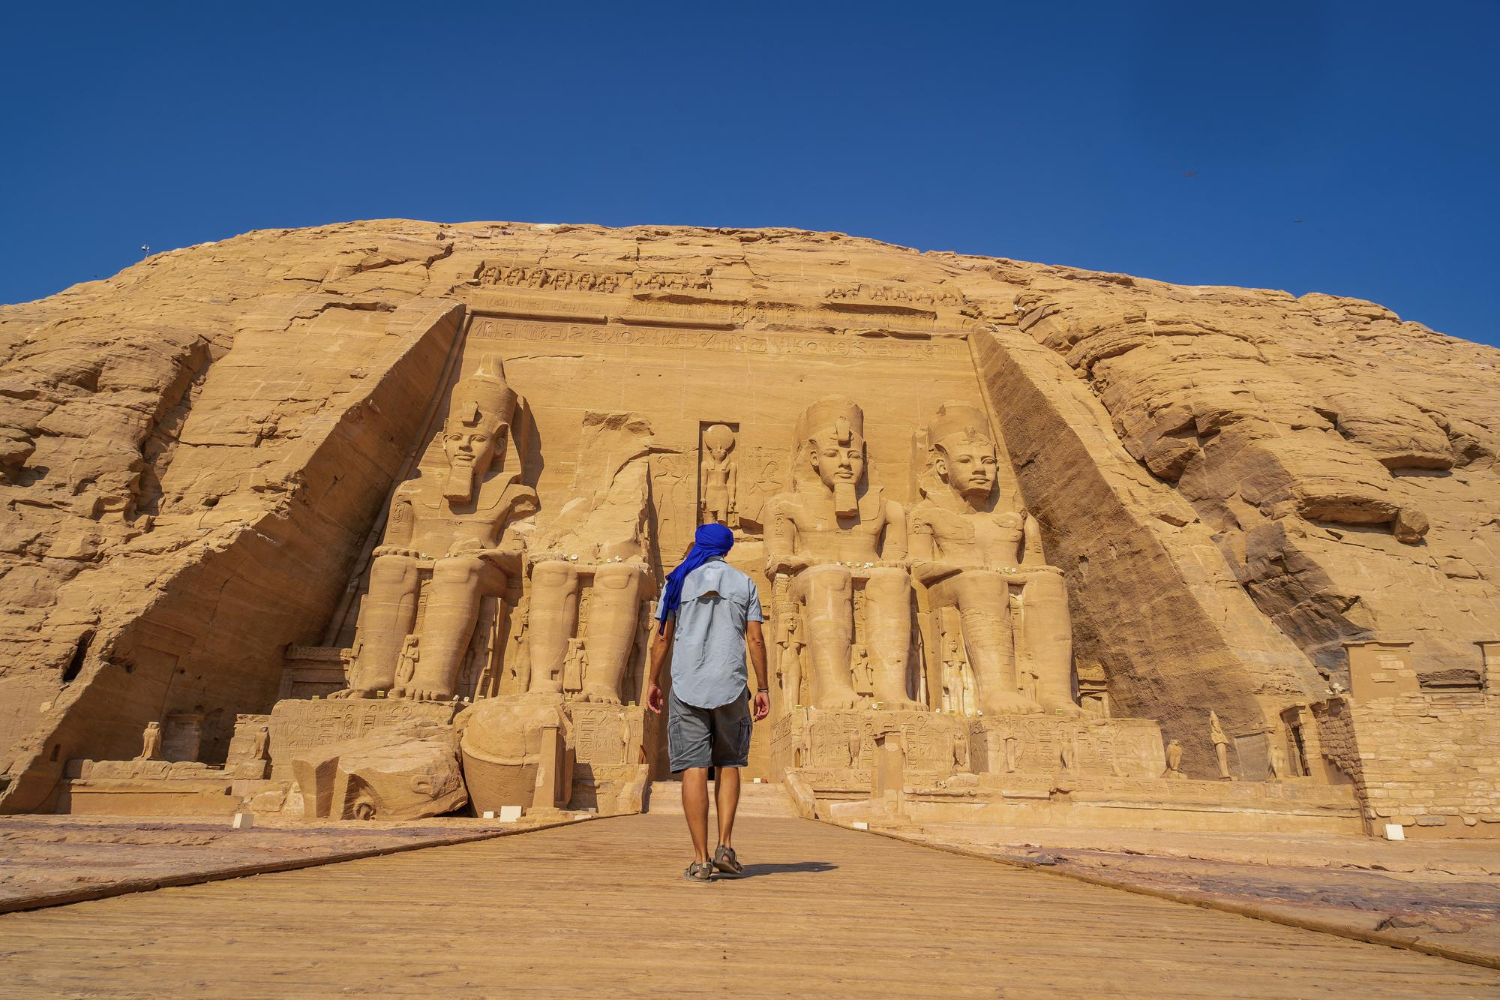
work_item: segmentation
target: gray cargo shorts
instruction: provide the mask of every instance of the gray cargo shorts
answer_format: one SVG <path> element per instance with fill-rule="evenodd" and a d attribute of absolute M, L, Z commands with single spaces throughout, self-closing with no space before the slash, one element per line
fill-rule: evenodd
<path fill-rule="evenodd" d="M 743 697 L 710 710 L 680 702 L 674 692 L 670 697 L 668 720 L 668 745 L 671 771 L 675 773 L 689 768 L 708 767 L 743 767 L 747 765 L 753 727 L 748 697 Z"/>

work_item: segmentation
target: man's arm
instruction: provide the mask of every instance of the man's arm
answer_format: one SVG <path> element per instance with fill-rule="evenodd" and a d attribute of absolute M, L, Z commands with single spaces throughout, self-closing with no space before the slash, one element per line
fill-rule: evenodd
<path fill-rule="evenodd" d="M 761 621 L 749 621 L 747 624 L 746 637 L 751 663 L 756 675 L 757 683 L 753 714 L 756 721 L 764 720 L 769 713 L 768 677 L 767 671 L 766 648 Z"/>
<path fill-rule="evenodd" d="M 649 709 L 656 714 L 660 714 L 663 706 L 663 693 L 660 687 L 660 680 L 663 668 L 667 660 L 673 632 L 674 622 L 670 618 L 665 621 L 653 640 L 650 650 L 650 671 L 646 702 Z"/>

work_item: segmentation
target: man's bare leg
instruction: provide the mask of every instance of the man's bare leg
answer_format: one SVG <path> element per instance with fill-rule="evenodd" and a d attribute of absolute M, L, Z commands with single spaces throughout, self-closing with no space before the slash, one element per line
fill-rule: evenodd
<path fill-rule="evenodd" d="M 736 767 L 720 767 L 716 769 L 715 784 L 715 797 L 719 836 L 719 843 L 725 846 L 732 846 L 732 832 L 740 794 L 740 769 Z"/>
<path fill-rule="evenodd" d="M 695 854 L 695 861 L 701 863 L 709 860 L 706 840 L 707 836 L 708 814 L 707 768 L 687 768 L 682 775 L 681 788 L 683 810 L 688 824 Z"/>

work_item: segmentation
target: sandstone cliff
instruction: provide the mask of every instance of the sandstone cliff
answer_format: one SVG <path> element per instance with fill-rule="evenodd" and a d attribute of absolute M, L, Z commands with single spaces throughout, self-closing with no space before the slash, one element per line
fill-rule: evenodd
<path fill-rule="evenodd" d="M 778 331 L 789 303 L 815 303 L 830 339 L 966 337 L 1025 502 L 1043 525 L 1049 560 L 1067 573 L 1081 665 L 1103 667 L 1119 713 L 1154 717 L 1185 737 L 1213 706 L 1230 724 L 1321 693 L 1343 666 L 1340 641 L 1372 636 L 1412 639 L 1418 668 L 1430 674 L 1475 669 L 1474 640 L 1492 638 L 1500 613 L 1500 351 L 1440 335 L 1365 301 L 1234 288 L 1198 288 L 1012 261 L 915 251 L 829 233 L 383 221 L 249 235 L 154 256 L 112 277 L 0 312 L 0 767 L 7 775 L 3 809 L 40 807 L 67 758 L 133 756 L 143 723 L 175 704 L 203 710 L 207 759 L 222 758 L 236 712 L 265 711 L 276 692 L 285 644 L 322 642 L 365 542 L 449 366 L 466 307 L 508 290 L 714 314 L 713 329 Z M 620 372 L 594 370 L 584 367 L 552 391 L 621 404 Z M 828 362 L 790 357 L 782 393 L 796 393 L 798 367 Z M 871 316 L 910 318 L 909 328 L 870 330 Z M 858 365 L 848 365 L 851 394 L 858 394 Z"/>

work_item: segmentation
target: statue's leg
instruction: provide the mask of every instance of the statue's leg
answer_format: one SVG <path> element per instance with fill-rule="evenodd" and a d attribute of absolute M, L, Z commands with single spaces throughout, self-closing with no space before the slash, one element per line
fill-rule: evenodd
<path fill-rule="evenodd" d="M 646 579 L 646 567 L 637 563 L 620 563 L 600 567 L 595 571 L 591 609 L 586 638 L 588 664 L 581 700 L 613 704 L 621 704 L 621 686 L 635 642 L 640 612 L 640 600 Z"/>
<path fill-rule="evenodd" d="M 415 672 L 410 684 L 403 692 L 394 692 L 415 700 L 444 701 L 454 697 L 458 677 L 474 633 L 483 594 L 496 592 L 503 587 L 503 576 L 498 581 L 489 578 L 500 575 L 497 569 L 477 555 L 449 556 L 438 561 L 429 584 Z"/>
<path fill-rule="evenodd" d="M 1037 699 L 1045 712 L 1073 717 L 1083 715 L 1082 709 L 1074 702 L 1072 679 L 1072 636 L 1065 583 L 1060 574 L 1040 573 L 1027 580 L 1022 592 L 1023 636 L 1026 657 L 1037 676 Z"/>
<path fill-rule="evenodd" d="M 812 701 L 816 707 L 828 709 L 845 709 L 857 707 L 863 702 L 851 684 L 850 661 L 852 618 L 852 581 L 848 569 L 839 565 L 825 565 L 803 570 L 794 581 L 794 595 L 805 605 L 808 647 L 811 653 L 813 684 Z"/>
<path fill-rule="evenodd" d="M 414 620 L 420 584 L 420 571 L 416 559 L 407 555 L 384 554 L 376 557 L 371 566 L 369 587 L 362 604 L 361 625 L 357 639 L 359 654 L 350 667 L 349 688 L 331 694 L 329 698 L 368 698 L 380 691 L 388 691 L 394 683 L 400 652 Z"/>
<path fill-rule="evenodd" d="M 944 596 L 957 604 L 964 642 L 978 691 L 979 709 L 987 715 L 1025 714 L 1040 711 L 1040 705 L 1019 693 L 1007 578 L 999 573 L 983 570 L 967 570 L 943 582 Z"/>
<path fill-rule="evenodd" d="M 872 569 L 865 590 L 865 605 L 867 642 L 873 673 L 874 698 L 886 709 L 924 709 L 928 707 L 908 696 L 911 631 L 911 589 L 910 578 L 905 570 L 891 567 Z"/>
<path fill-rule="evenodd" d="M 535 564 L 532 572 L 529 630 L 530 691 L 561 694 L 563 671 L 569 641 L 577 630 L 579 583 L 576 570 L 570 562 L 558 560 L 545 560 Z"/>

